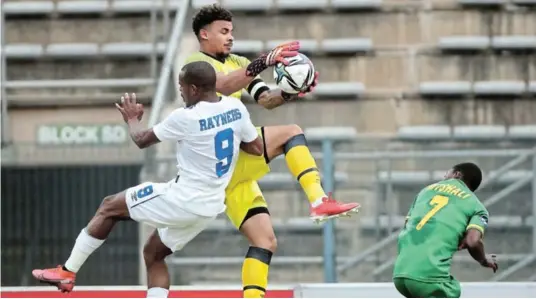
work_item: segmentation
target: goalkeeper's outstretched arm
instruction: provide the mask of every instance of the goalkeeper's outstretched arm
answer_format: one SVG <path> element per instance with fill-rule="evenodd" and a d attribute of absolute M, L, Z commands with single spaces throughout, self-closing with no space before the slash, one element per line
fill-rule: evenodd
<path fill-rule="evenodd" d="M 292 57 L 298 54 L 300 46 L 298 41 L 295 41 L 279 45 L 267 53 L 261 55 L 251 62 L 244 58 L 244 67 L 227 74 L 217 74 L 217 81 L 216 88 L 219 93 L 226 95 L 230 95 L 253 84 L 258 75 L 269 67 L 274 65 L 279 62 L 287 64 L 285 58 Z M 255 94 L 251 94 L 255 98 Z M 260 95 L 263 92 L 259 92 Z"/>
<path fill-rule="evenodd" d="M 229 96 L 234 93 L 238 91 L 247 87 L 255 78 L 254 76 L 248 76 L 246 73 L 246 68 L 242 68 L 231 72 L 227 74 L 221 73 L 217 73 L 216 91 L 224 95 Z"/>

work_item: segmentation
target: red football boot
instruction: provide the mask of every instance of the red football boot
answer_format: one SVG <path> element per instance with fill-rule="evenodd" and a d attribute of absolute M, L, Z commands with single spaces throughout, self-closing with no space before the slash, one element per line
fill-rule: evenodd
<path fill-rule="evenodd" d="M 341 203 L 337 201 L 331 197 L 331 192 L 327 197 L 322 198 L 322 203 L 315 207 L 311 207 L 310 218 L 317 223 L 320 223 L 332 218 L 337 218 L 343 216 L 350 216 L 354 213 L 358 213 L 359 207 L 360 209 L 360 204 L 356 203 Z"/>
<path fill-rule="evenodd" d="M 41 282 L 49 284 L 55 286 L 63 293 L 67 293 L 71 292 L 73 288 L 75 283 L 76 273 L 64 270 L 62 266 L 60 265 L 55 268 L 45 269 L 36 269 L 32 271 L 32 275 Z"/>

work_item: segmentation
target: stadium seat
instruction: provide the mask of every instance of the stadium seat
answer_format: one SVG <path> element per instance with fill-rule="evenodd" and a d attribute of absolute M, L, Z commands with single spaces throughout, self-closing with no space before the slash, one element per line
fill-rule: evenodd
<path fill-rule="evenodd" d="M 151 55 L 155 46 L 151 43 L 109 43 L 101 46 L 100 53 L 101 55 L 112 56 L 134 56 L 138 57 Z M 156 43 L 156 50 L 159 55 L 164 54 L 166 49 L 166 43 Z"/>
<path fill-rule="evenodd" d="M 100 0 L 66 1 L 58 1 L 56 5 L 54 1 L 48 0 L 40 1 L 10 1 L 3 3 L 3 10 L 6 15 L 35 15 L 55 13 L 64 14 L 87 14 L 108 12 L 121 13 L 148 13 L 154 8 L 159 10 L 166 7 L 173 11 L 178 8 L 182 0 L 116 0 L 112 1 Z"/>
<path fill-rule="evenodd" d="M 345 53 L 366 52 L 372 50 L 372 40 L 369 38 L 345 38 L 343 39 L 326 39 L 322 40 L 321 44 L 321 48 L 324 52 L 328 53 L 339 54 Z"/>
<path fill-rule="evenodd" d="M 321 230 L 321 226 L 315 225 L 309 218 L 299 217 L 287 219 L 275 218 L 273 220 L 273 226 L 275 230 L 284 229 L 288 229 L 297 232 L 302 232 L 314 230 L 318 230 L 318 226 Z M 222 231 L 228 230 L 231 232 L 236 232 L 236 228 L 234 228 L 230 222 L 225 219 L 215 219 L 207 228 L 207 230 L 212 231 Z"/>
<path fill-rule="evenodd" d="M 226 269 L 233 266 L 240 267 L 245 259 L 242 255 L 229 254 L 220 250 L 219 255 L 203 255 L 193 256 L 173 255 L 166 260 L 170 266 L 189 267 L 222 267 Z M 357 225 L 361 231 L 375 232 L 379 229 L 398 229 L 404 227 L 406 215 L 382 215 L 378 217 L 367 216 L 359 217 L 359 221 L 337 221 L 337 228 L 341 231 L 353 234 Z M 300 234 L 307 233 L 321 235 L 323 226 L 315 225 L 308 217 L 296 217 L 285 219 L 272 217 L 274 230 L 283 232 L 285 234 Z M 528 217 L 494 214 L 493 219 L 488 225 L 488 229 L 502 231 L 516 229 L 531 229 L 533 217 Z M 301 266 L 322 265 L 324 258 L 320 255 L 293 255 L 285 254 L 284 249 L 281 254 L 272 258 L 271 264 L 280 267 L 288 266 L 292 267 Z M 227 237 L 231 234 L 240 234 L 226 219 L 216 219 L 207 226 L 204 233 L 223 233 Z M 468 255 L 455 255 L 453 259 L 456 264 L 465 263 L 469 265 L 474 264 L 474 260 Z M 518 259 L 519 254 L 501 254 L 501 260 L 505 263 Z M 337 256 L 337 264 L 346 263 L 353 258 L 342 253 Z M 378 260 L 376 256 L 372 255 L 363 259 L 367 263 L 377 264 L 385 261 L 385 259 Z M 207 285 L 207 281 L 203 279 L 198 282 L 193 281 L 192 284 Z M 210 284 L 219 284 L 219 280 Z M 306 268 L 308 272 L 310 268 Z"/>
<path fill-rule="evenodd" d="M 387 216 L 380 216 L 380 218 L 370 217 L 363 217 L 360 223 L 360 227 L 371 230 L 376 229 L 378 225 L 383 228 L 387 228 L 391 225 L 397 228 L 401 228 L 404 224 L 407 216 L 398 215 L 400 216 L 394 216 L 394 218 Z M 523 221 L 523 217 L 519 216 L 511 216 L 495 215 L 494 218 L 494 225 L 489 224 L 489 228 L 503 229 L 507 227 L 512 228 L 516 228 L 529 227 L 532 225 L 527 221 Z M 528 216 L 526 220 L 530 220 Z"/>
<path fill-rule="evenodd" d="M 502 173 L 500 176 L 497 180 L 497 182 L 502 183 L 511 183 L 525 179 L 529 177 L 532 177 L 533 173 L 532 171 L 528 170 L 513 170 Z M 493 175 L 494 176 L 497 174 L 496 171 L 492 171 L 488 173 L 488 177 Z"/>
<path fill-rule="evenodd" d="M 440 37 L 438 46 L 441 50 L 448 51 L 455 51 L 453 50 L 462 51 L 471 51 L 484 50 L 490 46 L 490 39 L 485 36 L 450 36 L 446 37 Z"/>
<path fill-rule="evenodd" d="M 536 6 L 536 0 L 512 0 L 512 3 L 519 5 L 526 6 Z"/>
<path fill-rule="evenodd" d="M 308 217 L 295 217 L 287 219 L 272 218 L 273 226 L 276 231 L 280 230 L 291 231 L 295 233 L 312 232 L 322 232 L 322 226 L 316 225 Z M 379 218 L 368 216 L 360 217 L 359 224 L 359 228 L 369 230 L 376 229 L 378 225 L 383 228 L 387 228 L 390 224 L 396 227 L 401 227 L 405 222 L 405 216 L 399 215 L 387 216 L 383 215 Z M 525 226 L 531 226 L 530 221 L 532 217 L 526 217 L 525 222 L 521 216 L 514 216 L 494 215 L 494 222 L 490 222 L 490 228 L 501 228 L 510 227 L 517 228 Z M 239 233 L 230 222 L 225 219 L 216 219 L 210 223 L 206 230 L 213 232 L 222 232 L 226 231 L 232 233 Z M 355 224 L 354 222 L 340 221 L 336 225 L 343 229 L 353 229 Z M 243 257 L 239 258 L 243 261 Z"/>
<path fill-rule="evenodd" d="M 94 56 L 99 52 L 99 48 L 97 44 L 84 43 L 80 43 L 74 44 L 62 43 L 64 44 L 51 44 L 46 47 L 46 52 L 47 56 L 56 57 L 69 57 L 90 56 Z"/>
<path fill-rule="evenodd" d="M 51 88 L 94 87 L 100 87 L 104 88 L 109 87 L 130 87 L 149 86 L 154 85 L 156 79 L 148 78 L 129 78 L 125 79 L 84 79 L 62 80 L 63 79 L 55 80 L 15 80 L 6 82 L 6 88 L 13 89 L 24 88 L 28 89 L 29 88 Z"/>
<path fill-rule="evenodd" d="M 362 95 L 365 91 L 365 86 L 360 82 L 320 82 L 312 93 L 314 95 L 318 97 L 334 98 L 339 97 L 354 97 Z M 277 88 L 277 85 L 272 83 L 267 85 L 272 89 Z"/>
<path fill-rule="evenodd" d="M 317 51 L 319 47 L 318 43 L 316 40 L 310 39 L 305 39 L 303 40 L 299 40 L 300 42 L 300 51 L 306 53 L 313 53 Z M 265 47 L 265 51 L 269 51 L 280 44 L 285 43 L 283 42 L 287 42 L 290 40 L 271 40 L 266 43 Z"/>
<path fill-rule="evenodd" d="M 532 81 L 530 82 L 529 83 L 528 88 L 528 92 L 531 93 L 536 94 L 536 81 Z"/>
<path fill-rule="evenodd" d="M 333 83 L 319 83 L 318 85 L 312 93 L 316 96 L 323 97 L 352 97 L 359 96 L 364 93 L 365 89 L 364 85 L 359 82 L 337 82 Z"/>
<path fill-rule="evenodd" d="M 260 187 L 264 190 L 292 190 L 299 189 L 299 182 L 289 173 L 269 173 L 258 181 Z M 339 187 L 350 180 L 347 174 L 342 172 L 335 172 L 335 184 Z"/>
<path fill-rule="evenodd" d="M 395 185 L 415 185 L 432 182 L 434 177 L 433 172 L 427 171 L 392 171 L 390 172 L 386 171 L 382 171 L 378 173 L 378 178 L 381 183 L 386 183 L 390 182 Z"/>
<path fill-rule="evenodd" d="M 328 0 L 277 0 L 277 7 L 281 10 L 303 11 L 312 10 L 316 10 L 323 9 L 328 7 Z"/>
<path fill-rule="evenodd" d="M 458 3 L 462 5 L 473 6 L 495 6 L 507 4 L 509 0 L 458 0 Z"/>
<path fill-rule="evenodd" d="M 442 170 L 436 171 L 390 171 L 392 172 L 384 171 L 380 171 L 378 174 L 379 183 L 390 183 L 401 186 L 413 186 L 427 184 L 436 181 L 442 180 L 446 171 Z M 508 184 L 513 183 L 532 175 L 532 171 L 518 170 L 504 172 L 495 182 L 495 184 Z M 484 176 L 488 176 L 495 172 L 490 172 Z"/>
<path fill-rule="evenodd" d="M 61 1 L 57 2 L 56 6 L 56 10 L 59 12 L 68 14 L 85 13 L 100 13 L 106 11 L 108 7 L 108 3 L 106 1 L 92 0 L 84 0 L 80 1 Z"/>
<path fill-rule="evenodd" d="M 476 95 L 488 95 L 492 96 L 499 95 L 519 95 L 527 91 L 527 87 L 525 83 L 521 81 L 480 81 L 474 83 L 473 90 Z"/>
<path fill-rule="evenodd" d="M 335 142 L 346 142 L 351 141 L 356 138 L 357 134 L 355 127 L 311 127 L 305 129 L 304 133 L 308 141 L 313 142 L 320 142 L 324 140 L 328 139 Z"/>
<path fill-rule="evenodd" d="M 373 9 L 377 9 L 381 8 L 382 4 L 382 0 L 332 0 L 331 3 L 331 7 L 338 10 L 347 10 L 349 9 L 354 10 Z"/>
<path fill-rule="evenodd" d="M 194 266 L 207 266 L 213 265 L 230 267 L 228 266 L 237 266 L 242 264 L 245 259 L 241 256 L 227 256 L 195 257 L 190 257 L 173 256 L 166 259 L 170 265 L 183 267 Z M 323 258 L 322 256 L 301 256 L 274 256 L 271 260 L 270 265 L 273 266 L 275 265 L 280 267 L 292 265 L 293 266 L 314 265 L 318 265 L 322 264 Z M 291 226 L 289 227 L 285 226 L 285 230 L 286 232 L 290 231 L 295 232 Z M 343 261 L 345 260 L 338 256 L 337 261 Z M 319 231 L 312 228 L 306 231 Z M 202 284 L 206 284 L 208 282 L 203 279 Z M 210 227 L 206 229 L 210 231 Z M 219 229 L 215 231 L 222 231 Z M 216 285 L 218 282 L 214 282 Z"/>
<path fill-rule="evenodd" d="M 455 126 L 453 129 L 453 138 L 456 140 L 479 141 L 495 141 L 504 139 L 506 136 L 506 130 L 505 126 L 499 125 L 472 125 L 467 126 Z"/>
<path fill-rule="evenodd" d="M 536 50 L 536 36 L 497 36 L 492 38 L 491 43 L 492 48 L 499 50 Z"/>
<path fill-rule="evenodd" d="M 13 2 L 13 1 L 2 3 L 2 7 L 3 11 L 6 15 L 25 15 L 42 14 L 46 14 L 51 13 L 55 10 L 54 3 L 51 1 L 42 0 L 44 1 L 28 1 L 24 2 L 20 1 Z"/>
<path fill-rule="evenodd" d="M 408 141 L 419 141 L 442 140 L 446 140 L 451 138 L 451 126 L 435 125 L 437 126 L 404 126 L 399 128 L 397 134 L 397 138 L 401 140 Z"/>
<path fill-rule="evenodd" d="M 273 5 L 273 0 L 255 0 L 251 1 L 237 0 L 222 0 L 222 5 L 228 9 L 232 11 L 245 11 L 249 12 L 266 11 L 270 9 Z"/>
<path fill-rule="evenodd" d="M 7 58 L 14 58 L 23 59 L 38 58 L 44 56 L 58 58 L 72 57 L 91 56 L 101 55 L 110 56 L 147 56 L 152 54 L 153 50 L 153 43 L 111 43 L 100 45 L 92 43 L 85 43 L 67 44 L 64 43 L 60 44 L 50 44 L 46 47 L 39 44 L 9 44 L 4 47 Z M 164 54 L 166 47 L 166 43 L 157 43 L 157 54 L 160 55 Z"/>
<path fill-rule="evenodd" d="M 194 9 L 198 9 L 202 7 L 202 6 L 214 4 L 220 2 L 217 0 L 192 0 L 192 2 L 191 4 Z"/>
<path fill-rule="evenodd" d="M 183 0 L 127 0 L 116 0 L 111 2 L 110 11 L 117 13 L 144 13 L 149 12 L 153 9 L 158 9 L 158 10 L 166 8 L 171 10 L 175 10 L 179 8 Z"/>
<path fill-rule="evenodd" d="M 513 126 L 510 126 L 508 131 L 508 135 L 510 139 L 515 140 L 536 140 L 536 125 L 517 125 Z"/>
<path fill-rule="evenodd" d="M 40 57 L 44 55 L 44 49 L 42 45 L 38 44 L 13 44 L 11 45 L 6 45 L 4 48 L 4 52 L 7 58 L 31 58 Z"/>
<path fill-rule="evenodd" d="M 4 48 L 7 58 L 14 58 L 23 59 L 38 58 L 43 56 L 60 58 L 64 57 L 97 56 L 95 55 L 114 56 L 147 56 L 152 54 L 153 50 L 153 43 L 125 42 L 119 43 L 109 43 L 100 45 L 93 43 L 64 43 L 44 45 L 38 44 L 7 44 Z M 372 43 L 370 39 L 364 38 L 351 38 L 347 39 L 328 39 L 323 41 L 322 46 L 325 52 L 334 53 L 351 53 L 368 51 L 372 49 Z M 267 42 L 266 45 L 260 40 L 241 40 L 234 43 L 233 52 L 243 54 L 257 54 L 261 52 L 270 50 L 277 45 L 286 41 L 283 40 L 276 40 Z M 319 46 L 317 40 L 302 40 L 301 45 L 303 53 L 312 53 L 318 50 Z M 157 43 L 157 55 L 164 55 L 166 48 L 166 43 Z"/>
<path fill-rule="evenodd" d="M 471 83 L 468 81 L 435 81 L 431 82 L 421 82 L 419 86 L 419 91 L 421 95 L 426 96 L 456 96 L 465 94 L 469 94 L 471 91 Z"/>
<path fill-rule="evenodd" d="M 242 41 L 235 41 L 233 47 L 233 52 L 243 54 L 257 54 L 262 52 L 263 50 L 263 42 L 259 40 L 246 40 Z"/>

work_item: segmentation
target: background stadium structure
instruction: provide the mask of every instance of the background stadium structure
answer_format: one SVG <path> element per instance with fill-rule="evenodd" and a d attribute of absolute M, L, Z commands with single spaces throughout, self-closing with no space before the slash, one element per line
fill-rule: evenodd
<path fill-rule="evenodd" d="M 261 181 L 274 219 L 279 247 L 269 276 L 272 283 L 339 281 L 389 282 L 396 250 L 395 237 L 416 192 L 425 184 L 441 178 L 442 172 L 458 161 L 471 160 L 481 164 L 487 177 L 479 194 L 491 213 L 486 245 L 489 252 L 499 253 L 502 270 L 497 276 L 481 268 L 466 254 L 456 254 L 452 273 L 462 281 L 508 280 L 513 281 L 536 280 L 536 1 L 527 0 L 221 0 L 235 15 L 235 51 L 251 58 L 282 40 L 298 39 L 322 76 L 314 95 L 267 112 L 246 98 L 254 122 L 258 125 L 296 123 L 307 129 L 323 171 L 334 161 L 333 182 L 338 199 L 359 201 L 363 207 L 360 216 L 335 222 L 333 235 L 307 220 L 307 202 L 281 160 L 272 161 L 272 172 Z M 145 122 L 151 126 L 177 106 L 174 78 L 185 56 L 197 48 L 189 23 L 195 9 L 214 0 L 85 0 L 45 0 L 35 1 L 7 0 L 2 2 L 2 282 L 2 286 L 34 285 L 29 273 L 31 268 L 65 260 L 80 228 L 87 222 L 104 196 L 145 180 L 166 181 L 175 175 L 175 164 L 171 144 L 142 152 L 132 146 L 113 103 L 125 91 L 136 92 L 146 105 Z M 173 274 L 173 284 L 214 283 L 238 283 L 247 243 L 221 216 L 209 229 L 169 260 Z M 79 274 L 78 282 L 88 285 L 123 285 L 143 283 L 143 273 L 139 270 L 139 252 L 147 231 L 133 223 L 122 224 Z M 321 154 L 320 141 L 328 138 L 335 146 L 335 155 Z M 337 268 L 332 272 L 322 256 L 335 248 Z M 262 77 L 273 84 L 270 71 Z"/>

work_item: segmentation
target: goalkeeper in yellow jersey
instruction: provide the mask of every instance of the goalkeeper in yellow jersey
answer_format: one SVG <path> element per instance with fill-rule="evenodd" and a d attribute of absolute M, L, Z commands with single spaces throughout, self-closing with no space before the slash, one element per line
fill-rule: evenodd
<path fill-rule="evenodd" d="M 296 124 L 287 125 L 259 127 L 258 131 L 264 142 L 264 153 L 262 157 L 253 156 L 241 151 L 231 180 L 226 191 L 226 213 L 233 224 L 248 238 L 250 245 L 243 265 L 242 276 L 244 297 L 264 297 L 271 257 L 277 246 L 275 236 L 266 202 L 256 181 L 269 172 L 269 162 L 283 153 L 289 170 L 300 183 L 310 202 L 310 215 L 312 219 L 323 220 L 354 212 L 360 207 L 358 203 L 339 203 L 326 194 L 322 187 L 318 168 L 308 148 L 306 139 L 301 128 Z M 233 31 L 232 14 L 227 10 L 217 5 L 203 6 L 194 17 L 192 27 L 199 41 L 200 51 L 189 56 L 185 62 L 205 61 L 211 64 L 217 72 L 217 92 L 240 100 L 244 88 L 253 97 L 258 104 L 268 109 L 273 109 L 294 98 L 290 95 L 278 90 L 271 90 L 258 75 L 263 71 L 279 62 L 286 63 L 285 58 L 295 56 L 299 50 L 299 42 L 292 42 L 281 45 L 251 61 L 246 58 L 230 53 L 233 45 Z M 316 85 L 318 73 L 315 73 L 315 82 L 308 92 Z"/>

